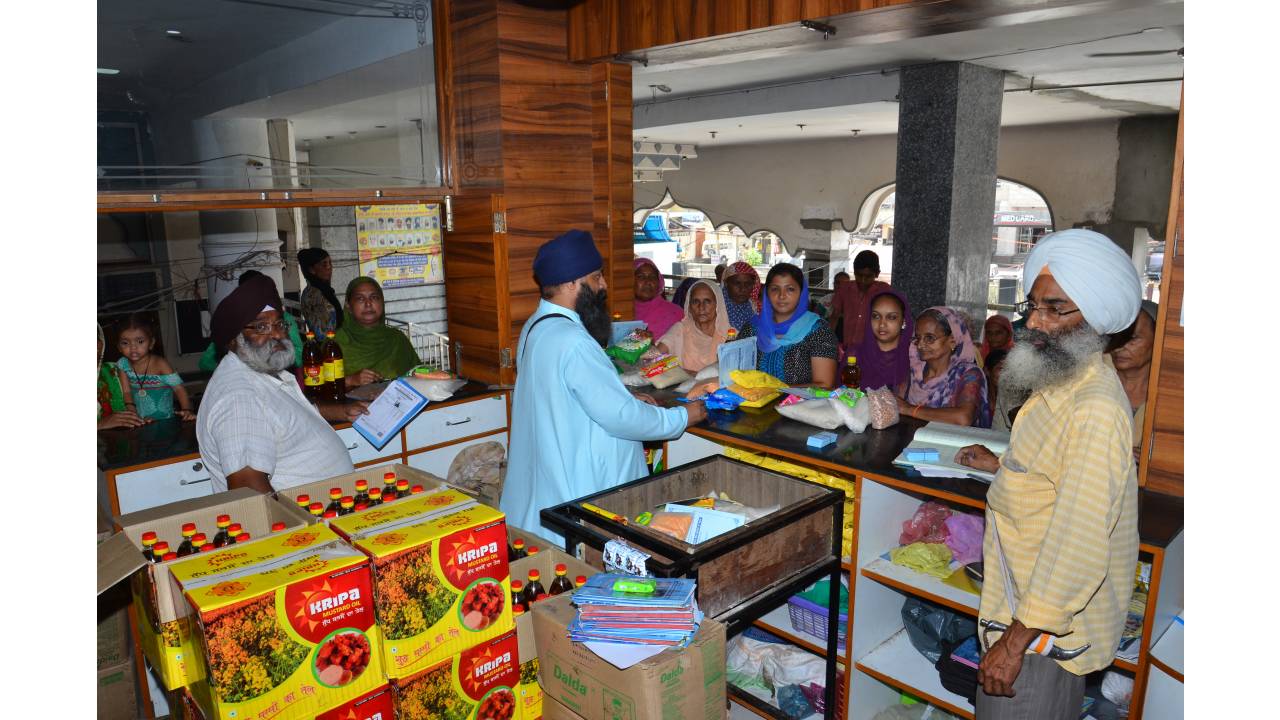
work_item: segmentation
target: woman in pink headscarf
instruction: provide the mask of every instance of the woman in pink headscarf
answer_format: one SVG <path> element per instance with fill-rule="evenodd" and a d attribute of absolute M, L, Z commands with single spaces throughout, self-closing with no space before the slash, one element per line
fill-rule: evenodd
<path fill-rule="evenodd" d="M 636 319 L 644 322 L 655 338 L 660 338 L 675 324 L 683 318 L 684 312 L 679 306 L 663 298 L 661 292 L 663 284 L 662 275 L 654 262 L 647 258 L 636 258 L 634 262 L 635 283 L 634 294 L 634 310 Z"/>
<path fill-rule="evenodd" d="M 976 348 L 963 315 L 949 308 L 938 306 L 924 311 L 916 318 L 914 335 L 911 340 L 916 350 L 910 354 L 911 368 L 906 397 L 899 399 L 900 412 L 905 415 L 924 420 L 984 428 L 991 427 L 991 413 L 987 392 L 986 378 L 976 363 Z"/>
<path fill-rule="evenodd" d="M 681 366 L 687 371 L 694 373 L 718 362 L 718 348 L 725 340 L 730 326 L 724 302 L 717 284 L 709 280 L 698 280 L 691 286 L 686 298 L 684 318 L 659 339 L 658 346 L 659 350 L 679 356 Z"/>
<path fill-rule="evenodd" d="M 761 311 L 761 284 L 758 272 L 749 263 L 738 261 L 727 267 L 722 283 L 729 323 L 740 334 L 746 325 Z"/>

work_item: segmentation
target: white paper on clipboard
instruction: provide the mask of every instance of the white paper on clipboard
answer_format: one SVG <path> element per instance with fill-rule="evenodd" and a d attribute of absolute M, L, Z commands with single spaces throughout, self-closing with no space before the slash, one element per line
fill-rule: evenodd
<path fill-rule="evenodd" d="M 721 378 L 727 378 L 732 370 L 755 370 L 757 361 L 757 346 L 755 338 L 746 338 L 721 344 L 717 350 L 719 372 Z"/>
<path fill-rule="evenodd" d="M 353 427 L 375 447 L 380 449 L 428 404 L 427 398 L 402 379 L 398 379 L 393 382 L 369 405 L 368 414 L 359 416 L 353 423 Z"/>

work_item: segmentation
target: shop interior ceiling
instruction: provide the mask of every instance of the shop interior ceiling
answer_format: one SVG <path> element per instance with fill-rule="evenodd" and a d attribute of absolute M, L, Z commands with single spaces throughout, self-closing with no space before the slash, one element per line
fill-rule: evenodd
<path fill-rule="evenodd" d="M 402 16 L 414 4 L 364 0 L 156 0 L 98 0 L 98 66 L 119 71 L 98 76 L 98 109 L 143 111 L 155 118 L 171 114 L 186 118 L 288 118 L 293 121 L 295 139 L 300 148 L 356 142 L 401 133 L 422 117 L 434 124 L 434 70 L 429 25 L 424 37 L 413 18 Z"/>
<path fill-rule="evenodd" d="M 831 19 L 836 32 L 828 35 L 796 25 L 762 30 L 633 53 L 634 134 L 637 141 L 693 144 L 699 147 L 897 133 L 898 70 L 903 66 L 931 62 L 969 62 L 1006 71 L 1002 124 L 1008 126 L 1098 120 L 1141 115 L 1173 114 L 1178 111 L 1183 71 L 1183 2 L 1151 1 L 980 3 L 956 1 L 952 21 L 921 28 L 896 20 L 892 13 L 909 13 L 909 5 Z"/>

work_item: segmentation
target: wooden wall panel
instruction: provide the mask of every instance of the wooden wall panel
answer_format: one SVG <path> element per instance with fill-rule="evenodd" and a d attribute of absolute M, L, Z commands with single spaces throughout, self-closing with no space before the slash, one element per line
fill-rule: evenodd
<path fill-rule="evenodd" d="M 569 10 L 569 58 L 575 61 L 608 59 L 629 52 L 811 19 L 820 19 L 842 14 L 907 2 L 911 0 L 587 0 Z"/>
<path fill-rule="evenodd" d="M 501 331 L 507 303 L 500 289 L 500 279 L 505 276 L 504 237 L 493 232 L 493 213 L 501 211 L 501 195 L 473 195 L 456 198 L 453 202 L 454 230 L 446 233 L 443 245 L 443 256 L 446 281 L 446 308 L 450 342 L 462 345 L 462 367 L 457 371 L 466 377 L 488 383 L 504 382 L 499 373 L 501 347 L 505 339 Z"/>
<path fill-rule="evenodd" d="M 1144 442 L 1140 456 L 1146 460 L 1140 464 L 1140 482 L 1151 490 L 1180 496 L 1184 495 L 1184 369 L 1185 335 L 1181 320 L 1185 282 L 1185 240 L 1183 222 L 1183 122 L 1180 114 L 1170 204 L 1170 215 L 1167 227 L 1171 229 L 1166 245 L 1166 265 L 1161 284 L 1160 306 L 1143 434 Z"/>
<path fill-rule="evenodd" d="M 594 234 L 605 259 L 611 311 L 625 318 L 633 318 L 634 282 L 633 266 L 634 252 L 631 224 L 632 210 L 632 144 L 631 65 L 617 63 L 598 63 L 591 66 L 593 131 L 592 141 Z"/>
<path fill-rule="evenodd" d="M 452 99 L 456 138 L 456 161 L 454 174 L 460 193 L 475 189 L 501 190 L 503 159 L 501 154 L 499 92 L 500 84 L 498 56 L 494 50 L 498 41 L 498 30 L 496 6 L 493 0 L 454 0 L 449 6 L 452 60 Z"/>

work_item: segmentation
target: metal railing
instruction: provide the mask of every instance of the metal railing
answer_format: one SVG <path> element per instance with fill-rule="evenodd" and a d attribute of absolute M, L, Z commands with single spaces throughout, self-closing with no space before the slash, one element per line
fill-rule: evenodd
<path fill-rule="evenodd" d="M 433 366 L 444 371 L 451 371 L 450 340 L 447 335 L 425 329 L 427 324 L 410 322 L 387 317 L 386 322 L 391 326 L 406 334 L 422 364 Z"/>

